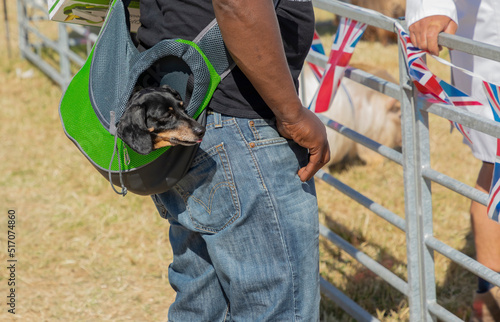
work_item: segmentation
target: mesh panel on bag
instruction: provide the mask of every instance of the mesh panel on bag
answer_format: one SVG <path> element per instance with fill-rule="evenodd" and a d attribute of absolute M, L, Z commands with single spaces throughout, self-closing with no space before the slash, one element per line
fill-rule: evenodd
<path fill-rule="evenodd" d="M 89 93 L 95 109 L 96 114 L 105 127 L 109 129 L 110 117 L 110 111 L 113 110 L 120 98 L 124 95 L 126 88 L 122 83 L 129 78 L 131 67 L 129 63 L 135 55 L 139 53 L 130 38 L 126 25 L 123 4 L 120 0 L 113 8 L 95 46 L 90 72 Z M 119 52 L 121 56 L 117 56 Z"/>
<path fill-rule="evenodd" d="M 220 76 L 224 71 L 228 69 L 232 60 L 230 56 L 225 47 L 220 31 L 219 27 L 220 26 L 216 25 L 208 30 L 198 44 L 214 67 Z"/>

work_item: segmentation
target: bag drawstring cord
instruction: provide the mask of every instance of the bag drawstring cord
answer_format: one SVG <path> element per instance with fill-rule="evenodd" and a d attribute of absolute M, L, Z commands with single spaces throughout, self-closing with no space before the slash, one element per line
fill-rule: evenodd
<path fill-rule="evenodd" d="M 115 187 L 112 181 L 112 171 L 111 173 L 112 166 L 115 156 L 116 153 L 118 149 L 117 140 L 118 137 L 116 133 L 115 135 L 115 139 L 114 144 L 113 154 L 111 158 L 108 174 L 109 174 L 109 181 L 114 192 L 123 196 L 127 195 L 127 189 L 124 185 L 123 181 L 121 164 L 121 160 L 119 151 L 118 150 L 118 155 L 119 175 L 120 183 L 121 187 L 121 191 L 118 191 Z"/>
<path fill-rule="evenodd" d="M 114 145 L 113 152 L 110 163 L 108 171 L 109 177 L 109 181 L 114 192 L 123 196 L 125 196 L 128 192 L 123 182 L 120 153 L 118 150 L 118 154 L 119 178 L 121 187 L 121 191 L 118 191 L 115 187 L 112 181 L 112 174 L 111 170 L 115 155 L 118 149 L 118 144 L 117 142 L 118 136 L 115 123 L 116 117 L 115 112 L 111 110 L 110 115 L 110 132 L 114 137 Z"/>

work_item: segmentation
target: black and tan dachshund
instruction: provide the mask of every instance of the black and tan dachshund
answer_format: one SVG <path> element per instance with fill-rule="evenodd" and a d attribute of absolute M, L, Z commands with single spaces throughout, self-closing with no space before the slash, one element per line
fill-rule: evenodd
<path fill-rule="evenodd" d="M 150 88 L 145 88 L 134 93 L 130 99 L 117 127 L 118 135 L 123 141 L 137 153 L 145 155 L 156 149 L 167 146 L 180 145 L 192 145 L 200 143 L 205 132 L 205 128 L 187 114 L 183 106 L 183 102 L 178 92 L 166 85 L 165 86 Z"/>

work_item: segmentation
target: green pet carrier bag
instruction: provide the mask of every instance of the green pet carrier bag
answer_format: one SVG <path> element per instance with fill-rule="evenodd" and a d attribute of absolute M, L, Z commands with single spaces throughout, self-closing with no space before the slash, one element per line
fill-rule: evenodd
<path fill-rule="evenodd" d="M 127 22 L 126 7 L 121 0 L 114 0 L 94 46 L 86 62 L 74 77 L 63 95 L 60 105 L 60 117 L 66 134 L 99 172 L 108 180 L 115 191 L 124 195 L 129 191 L 141 195 L 148 195 L 165 192 L 183 177 L 189 168 L 198 146 L 175 146 L 158 149 L 147 155 L 138 154 L 117 137 L 116 128 L 135 87 L 139 84 L 144 87 L 152 85 L 168 85 L 178 91 L 185 102 L 187 114 L 198 120 L 202 125 L 206 117 L 205 109 L 221 79 L 229 72 L 232 64 L 221 37 L 219 28 L 215 19 L 192 41 L 180 39 L 169 39 L 161 41 L 151 48 L 141 52 L 136 48 L 131 38 Z M 116 191 L 114 185 L 121 186 L 121 192 Z"/>

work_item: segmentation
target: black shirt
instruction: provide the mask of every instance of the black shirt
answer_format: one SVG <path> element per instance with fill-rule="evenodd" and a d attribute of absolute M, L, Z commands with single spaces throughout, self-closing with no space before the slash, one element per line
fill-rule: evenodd
<path fill-rule="evenodd" d="M 163 39 L 181 38 L 192 41 L 215 17 L 211 0 L 140 0 L 141 24 L 137 35 L 140 45 L 148 49 Z M 312 41 L 314 30 L 314 14 L 311 0 L 280 0 L 276 10 L 288 64 L 297 89 L 298 89 L 298 78 Z M 246 118 L 269 118 L 273 116 L 272 112 L 239 68 L 235 67 L 222 81 L 215 92 L 208 107 L 222 114 Z"/>

